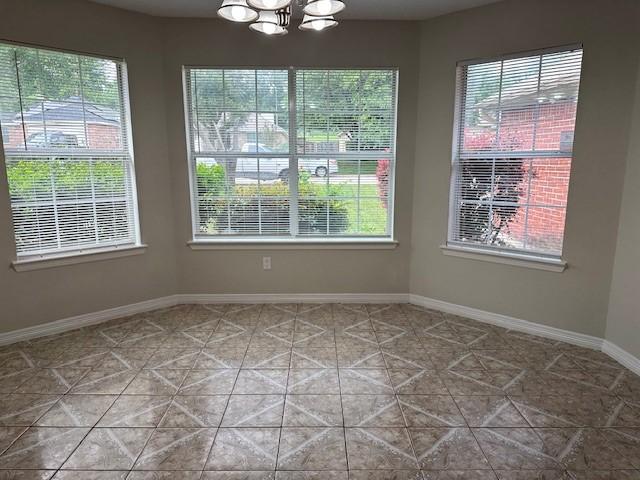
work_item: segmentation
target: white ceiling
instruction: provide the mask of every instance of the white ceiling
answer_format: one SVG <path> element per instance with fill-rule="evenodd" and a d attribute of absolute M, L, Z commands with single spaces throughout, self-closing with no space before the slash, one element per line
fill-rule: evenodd
<path fill-rule="evenodd" d="M 419 20 L 487 4 L 494 3 L 500 0 L 346 0 L 347 8 L 339 17 L 346 19 L 381 20 Z M 221 5 L 221 0 L 89 0 L 94 2 L 157 16 L 168 17 L 215 17 L 217 8 Z"/>

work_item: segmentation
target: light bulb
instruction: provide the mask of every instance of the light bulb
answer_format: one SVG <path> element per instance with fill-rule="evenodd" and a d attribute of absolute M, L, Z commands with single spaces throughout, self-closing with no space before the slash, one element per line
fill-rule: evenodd
<path fill-rule="evenodd" d="M 265 23 L 263 26 L 263 32 L 268 35 L 271 35 L 275 33 L 276 31 L 276 25 L 272 23 Z"/>
<path fill-rule="evenodd" d="M 320 17 L 305 15 L 302 22 L 299 27 L 300 30 L 307 31 L 314 31 L 319 32 L 331 28 L 335 27 L 338 23 L 332 16 Z"/>
<path fill-rule="evenodd" d="M 241 6 L 233 6 L 231 9 L 231 15 L 233 19 L 237 21 L 241 21 L 245 19 L 245 9 Z"/>
<path fill-rule="evenodd" d="M 258 13 L 249 8 L 245 0 L 224 0 L 224 1 L 221 7 L 218 11 L 219 16 L 227 20 L 235 22 L 249 22 L 258 19 Z"/>
<path fill-rule="evenodd" d="M 334 15 L 342 11 L 345 7 L 344 0 L 307 0 L 307 3 L 303 9 L 306 14 L 311 16 L 322 17 Z"/>
<path fill-rule="evenodd" d="M 330 14 L 332 9 L 332 5 L 330 0 L 320 0 L 317 4 L 318 11 L 322 16 Z"/>
<path fill-rule="evenodd" d="M 266 8 L 270 9 L 274 8 L 277 4 L 277 0 L 264 0 L 263 2 Z"/>

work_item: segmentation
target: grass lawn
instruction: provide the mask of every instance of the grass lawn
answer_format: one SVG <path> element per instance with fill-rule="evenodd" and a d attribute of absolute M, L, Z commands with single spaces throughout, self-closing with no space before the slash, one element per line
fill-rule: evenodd
<path fill-rule="evenodd" d="M 350 160 L 338 160 L 338 173 L 341 175 L 354 175 L 358 174 L 358 162 Z M 362 160 L 360 163 L 360 174 L 375 174 L 377 167 L 377 160 Z"/>
<path fill-rule="evenodd" d="M 357 197 L 357 185 L 332 185 L 330 191 L 330 197 L 345 197 L 338 201 L 346 207 L 349 225 L 344 234 L 377 235 L 385 235 L 387 227 L 387 210 L 384 206 L 378 195 L 378 190 L 376 185 L 360 185 L 360 201 L 358 205 Z M 326 195 L 326 190 L 322 189 L 317 193 L 321 196 Z"/>
<path fill-rule="evenodd" d="M 362 185 L 360 188 L 360 204 L 359 213 L 356 202 L 348 202 L 348 212 L 351 230 L 355 233 L 377 235 L 382 235 L 386 233 L 387 223 L 387 211 L 378 195 L 377 186 L 373 185 Z M 358 213 L 359 215 L 360 228 L 358 230 Z"/>

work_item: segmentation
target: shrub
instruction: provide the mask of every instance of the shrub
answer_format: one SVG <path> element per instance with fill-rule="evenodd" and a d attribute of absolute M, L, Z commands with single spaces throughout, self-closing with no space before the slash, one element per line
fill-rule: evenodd
<path fill-rule="evenodd" d="M 257 185 L 243 185 L 234 187 L 234 196 L 230 202 L 220 196 L 210 197 L 211 201 L 206 203 L 206 208 L 201 207 L 201 220 L 208 224 L 212 222 L 216 225 L 219 232 L 224 232 L 228 225 L 232 233 L 249 234 L 258 234 L 260 230 L 260 218 L 269 220 L 262 223 L 261 234 L 276 235 L 289 233 L 289 217 L 290 201 L 288 183 L 277 182 L 272 184 L 262 184 L 259 191 Z M 331 191 L 326 195 L 322 186 L 312 184 L 301 174 L 299 186 L 299 209 L 298 213 L 300 234 L 327 234 L 327 216 L 330 220 L 328 227 L 330 234 L 340 234 L 346 231 L 349 225 L 347 206 L 345 202 L 331 198 Z M 258 211 L 258 193 L 260 193 L 260 215 Z"/>
<path fill-rule="evenodd" d="M 511 205 L 518 204 L 524 192 L 523 187 L 523 181 L 527 175 L 523 159 L 515 158 L 495 162 L 491 159 L 478 159 L 462 161 L 459 179 L 462 200 L 459 207 L 458 221 L 464 233 L 464 240 L 499 245 L 506 245 L 502 235 L 507 233 L 510 225 L 518 214 L 519 206 L 515 207 Z"/>
<path fill-rule="evenodd" d="M 92 162 L 72 160 L 63 158 L 48 159 L 44 160 L 36 158 L 7 162 L 7 173 L 9 188 L 13 199 L 27 201 L 47 200 L 52 198 L 53 190 L 51 185 L 55 185 L 56 196 L 61 199 L 68 197 L 74 198 L 91 196 L 92 179 L 95 196 L 112 196 L 124 191 L 126 180 L 126 168 L 122 161 L 116 160 L 99 159 Z"/>
<path fill-rule="evenodd" d="M 211 164 L 199 163 L 196 167 L 198 202 L 198 213 L 201 221 L 207 223 L 215 217 L 220 199 L 225 190 L 225 171 L 223 166 L 218 164 Z"/>

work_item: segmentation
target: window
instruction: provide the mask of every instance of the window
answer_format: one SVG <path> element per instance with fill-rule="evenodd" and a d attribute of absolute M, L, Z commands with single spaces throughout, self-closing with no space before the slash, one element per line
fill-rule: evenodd
<path fill-rule="evenodd" d="M 342 238 L 390 238 L 392 234 L 392 193 L 395 158 L 396 96 L 397 72 L 392 70 L 243 69 L 185 68 L 184 73 L 192 191 L 194 240 L 247 238 L 280 240 Z"/>
<path fill-rule="evenodd" d="M 102 250 L 139 244 L 136 199 L 127 96 L 126 67 L 122 61 L 0 43 L 0 119 L 18 259 L 24 259 Z"/>
<path fill-rule="evenodd" d="M 563 240 L 582 57 L 582 48 L 563 48 L 538 53 L 511 56 L 496 60 L 464 63 L 458 66 L 457 117 L 455 134 L 448 246 L 465 246 L 555 258 L 561 257 Z"/>

